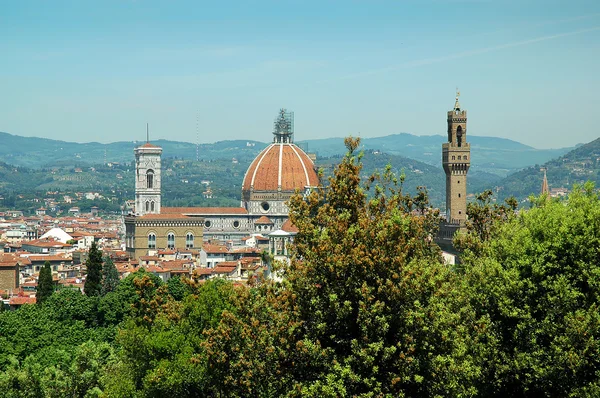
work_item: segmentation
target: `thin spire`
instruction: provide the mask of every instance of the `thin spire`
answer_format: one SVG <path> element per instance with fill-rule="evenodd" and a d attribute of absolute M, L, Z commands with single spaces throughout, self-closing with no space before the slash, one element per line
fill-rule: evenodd
<path fill-rule="evenodd" d="M 542 196 L 543 194 L 548 195 L 549 193 L 549 187 L 546 174 L 547 168 L 546 169 L 545 167 L 541 169 L 544 173 L 541 191 Z"/>
<path fill-rule="evenodd" d="M 147 122 L 147 143 L 149 143 L 149 125 Z"/>
<path fill-rule="evenodd" d="M 455 103 L 454 110 L 460 110 L 460 104 L 459 102 L 460 92 L 457 86 L 456 91 Z"/>

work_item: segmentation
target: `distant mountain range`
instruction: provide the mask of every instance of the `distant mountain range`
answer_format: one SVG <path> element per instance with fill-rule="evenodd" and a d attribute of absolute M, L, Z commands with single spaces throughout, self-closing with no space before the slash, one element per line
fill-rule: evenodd
<path fill-rule="evenodd" d="M 0 132 L 0 191 L 37 190 L 55 188 L 101 189 L 106 188 L 113 191 L 130 190 L 133 155 L 133 149 L 141 142 L 118 142 L 109 144 L 91 143 L 73 143 L 48 139 L 23 137 Z M 477 193 L 489 188 L 497 191 L 500 199 L 513 195 L 521 200 L 532 194 L 539 194 L 543 174 L 539 168 L 546 167 L 550 188 L 570 187 L 574 183 L 590 180 L 600 183 L 600 139 L 574 148 L 539 150 L 512 140 L 493 137 L 470 136 L 472 165 L 469 175 L 469 193 Z M 178 141 L 159 140 L 154 143 L 163 147 L 163 156 L 174 173 L 173 162 L 199 159 L 200 163 L 192 162 L 173 175 L 169 188 L 175 192 L 184 192 L 176 186 L 183 180 L 197 185 L 202 180 L 210 180 L 214 191 L 233 201 L 237 196 L 244 171 L 260 151 L 269 144 L 250 140 L 223 141 L 198 145 Z M 397 173 L 405 172 L 405 188 L 413 193 L 420 184 L 428 188 L 433 204 L 443 205 L 445 192 L 444 172 L 441 167 L 441 145 L 446 137 L 440 136 L 416 136 L 409 134 L 397 134 L 384 137 L 362 139 L 362 144 L 365 154 L 363 171 L 367 174 L 384 168 L 389 163 Z M 329 171 L 346 151 L 341 137 L 297 142 L 305 151 L 317 154 L 317 166 Z M 198 189 L 190 186 L 186 201 L 193 197 Z M 209 201 L 203 201 L 201 205 L 210 205 Z M 75 170 L 79 168 L 83 171 L 78 174 Z"/>
<path fill-rule="evenodd" d="M 108 162 L 131 162 L 133 158 L 133 148 L 141 142 L 119 142 L 104 144 L 94 142 L 86 143 L 75 143 L 41 138 L 23 137 L 0 132 L 0 161 L 14 165 L 35 168 L 58 164 L 74 164 L 85 165 L 102 164 Z M 485 172 L 503 177 L 514 171 L 536 164 L 540 164 L 567 153 L 571 148 L 539 150 L 512 140 L 494 137 L 469 136 L 472 150 L 472 171 L 477 172 Z M 268 144 L 251 140 L 222 141 L 211 144 L 196 144 L 166 140 L 159 140 L 152 142 L 162 147 L 164 156 L 185 159 L 212 160 L 217 159 L 236 158 L 240 160 L 251 160 Z M 447 139 L 442 135 L 420 136 L 403 133 L 381 137 L 361 139 L 364 150 L 375 150 L 420 161 L 441 168 L 441 145 Z M 342 138 L 329 138 L 325 139 L 301 141 L 297 143 L 308 152 L 316 153 L 320 158 L 345 154 L 345 149 Z"/>
<path fill-rule="evenodd" d="M 42 138 L 24 137 L 0 132 L 0 162 L 32 168 L 37 168 L 53 166 L 57 164 L 64 165 L 96 165 L 110 162 L 129 163 L 133 162 L 133 149 L 144 142 L 137 141 L 118 142 L 107 144 L 103 144 L 95 142 L 83 143 L 76 143 Z M 191 160 L 196 159 L 197 152 L 200 160 L 209 160 L 231 158 L 235 157 L 241 159 L 253 159 L 267 144 L 254 141 L 239 140 L 233 141 L 223 141 L 212 144 L 202 144 L 198 145 L 190 143 L 165 140 L 152 141 L 163 148 L 163 156 Z"/>

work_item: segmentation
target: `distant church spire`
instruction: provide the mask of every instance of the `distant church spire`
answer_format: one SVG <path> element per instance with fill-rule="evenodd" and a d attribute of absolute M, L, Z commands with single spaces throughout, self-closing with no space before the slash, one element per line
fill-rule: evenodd
<path fill-rule="evenodd" d="M 542 195 L 546 194 L 547 196 L 549 193 L 549 187 L 546 174 L 547 168 L 543 168 L 541 169 L 544 173 L 542 185 L 541 192 Z"/>

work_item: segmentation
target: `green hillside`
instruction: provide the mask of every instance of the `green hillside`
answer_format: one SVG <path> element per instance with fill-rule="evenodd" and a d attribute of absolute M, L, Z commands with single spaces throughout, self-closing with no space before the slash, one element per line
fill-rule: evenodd
<path fill-rule="evenodd" d="M 547 168 L 547 177 L 550 188 L 571 188 L 572 184 L 585 182 L 589 180 L 595 182 L 598 187 L 600 183 L 600 138 L 589 143 L 582 145 L 559 157 L 541 164 L 537 164 L 526 168 L 510 175 L 498 183 L 499 193 L 500 198 L 514 196 L 522 200 L 532 194 L 539 195 L 542 186 L 543 174 L 541 168 Z"/>
<path fill-rule="evenodd" d="M 15 165 L 36 168 L 48 166 L 82 164 L 90 166 L 111 162 L 128 163 L 132 161 L 134 147 L 141 142 L 117 142 L 109 144 L 92 143 L 75 143 L 46 139 L 17 136 L 0 132 L 0 161 Z M 472 171 L 491 173 L 503 177 L 524 167 L 543 163 L 568 152 L 569 148 L 546 150 L 538 150 L 511 140 L 494 137 L 469 136 L 472 149 Z M 244 140 L 222 141 L 210 144 L 196 144 L 167 140 L 159 140 L 154 142 L 163 148 L 163 156 L 191 160 L 202 160 L 231 159 L 235 157 L 238 161 L 251 161 L 268 143 Z M 417 160 L 441 168 L 441 146 L 445 139 L 442 135 L 420 136 L 405 133 L 373 138 L 363 138 L 362 143 L 363 149 L 383 152 Z M 308 152 L 316 153 L 320 157 L 343 155 L 346 151 L 342 138 L 329 138 L 318 140 L 301 141 L 297 144 Z"/>
<path fill-rule="evenodd" d="M 133 149 L 142 142 L 133 141 L 104 144 L 95 142 L 85 143 L 74 143 L 48 139 L 29 137 L 23 137 L 0 132 L 0 161 L 14 165 L 32 168 L 52 167 L 58 164 L 72 165 L 79 164 L 90 166 L 112 162 L 129 163 L 133 160 Z M 196 159 L 197 152 L 199 160 L 208 160 L 232 158 L 252 160 L 266 144 L 254 141 L 241 140 L 229 141 L 222 141 L 211 144 L 201 144 L 197 146 L 191 143 L 166 140 L 152 141 L 163 148 L 163 157 L 176 157 L 182 159 Z"/>

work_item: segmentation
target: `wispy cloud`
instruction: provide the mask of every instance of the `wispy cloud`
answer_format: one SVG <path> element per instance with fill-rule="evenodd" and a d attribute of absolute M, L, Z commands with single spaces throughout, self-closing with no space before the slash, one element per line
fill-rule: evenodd
<path fill-rule="evenodd" d="M 524 46 L 540 42 L 571 36 L 578 35 L 600 30 L 600 26 L 596 26 L 590 28 L 538 37 L 530 39 L 508 43 L 451 54 L 439 57 L 435 57 L 416 60 L 371 70 L 359 72 L 342 76 L 335 79 L 329 79 L 317 82 L 322 83 L 337 80 L 345 80 L 391 72 L 403 69 L 407 69 L 449 61 L 466 57 L 478 55 L 510 48 Z"/>

